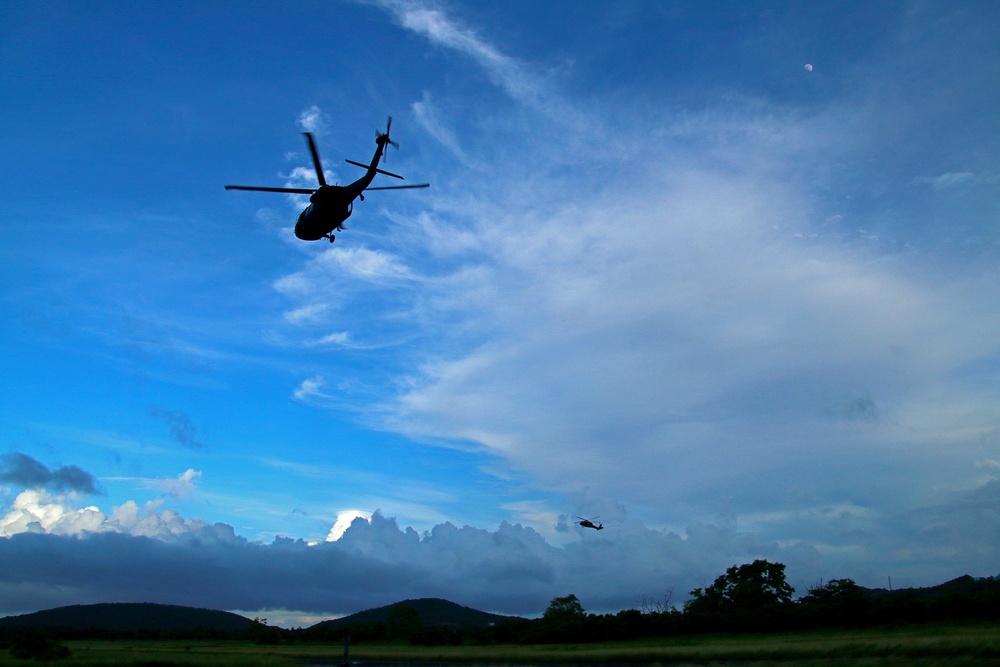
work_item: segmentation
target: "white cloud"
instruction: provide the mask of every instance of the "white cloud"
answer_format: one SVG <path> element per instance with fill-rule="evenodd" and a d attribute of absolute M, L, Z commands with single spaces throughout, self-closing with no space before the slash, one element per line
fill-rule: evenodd
<path fill-rule="evenodd" d="M 349 332 L 337 332 L 329 334 L 317 339 L 306 341 L 306 345 L 312 347 L 318 346 L 335 345 L 345 347 L 352 347 Z"/>
<path fill-rule="evenodd" d="M 190 497 L 195 492 L 195 480 L 201 477 L 202 473 L 193 469 L 188 469 L 177 478 L 172 480 L 164 480 L 162 485 L 165 492 L 169 496 L 177 498 L 184 497 Z"/>
<path fill-rule="evenodd" d="M 313 105 L 301 112 L 297 122 L 302 131 L 320 134 L 324 133 L 327 129 L 329 125 L 329 117 L 317 105 Z"/>
<path fill-rule="evenodd" d="M 9 512 L 0 521 L 0 536 L 6 537 L 25 532 L 40 532 L 61 535 L 76 534 L 86 530 L 98 530 L 107 518 L 97 507 L 91 506 L 77 509 L 50 495 L 43 490 L 30 489 L 22 492 L 16 497 Z"/>
<path fill-rule="evenodd" d="M 918 182 L 927 183 L 931 185 L 935 190 L 941 190 L 950 188 L 973 181 L 976 176 L 971 172 L 950 172 L 934 177 L 925 177 L 917 178 Z"/>
<path fill-rule="evenodd" d="M 201 477 L 203 472 L 189 469 L 174 479 L 135 477 L 103 477 L 102 479 L 109 481 L 134 481 L 139 483 L 142 488 L 155 490 L 166 496 L 177 498 L 191 497 L 196 489 L 195 480 Z"/>
<path fill-rule="evenodd" d="M 299 166 L 292 169 L 288 174 L 284 175 L 284 188 L 316 189 L 320 186 L 315 168 Z M 301 209 L 309 204 L 308 194 L 290 194 L 285 195 L 288 201 L 294 208 Z M 339 178 L 336 172 L 330 170 L 323 164 L 324 178 L 328 183 L 337 183 Z"/>
<path fill-rule="evenodd" d="M 299 387 L 294 392 L 294 397 L 302 401 L 308 401 L 315 398 L 330 398 L 321 392 L 324 382 L 321 376 L 304 379 Z"/>
<path fill-rule="evenodd" d="M 329 309 L 328 304 L 320 303 L 312 303 L 287 312 L 284 315 L 286 321 L 291 324 L 300 326 L 305 325 L 315 324 L 322 321 L 324 315 Z"/>
<path fill-rule="evenodd" d="M 360 342 L 356 341 L 350 332 L 344 331 L 330 333 L 316 338 L 302 339 L 302 345 L 308 348 L 313 348 L 336 347 L 344 349 L 357 350 L 374 350 L 385 345 Z"/>
<path fill-rule="evenodd" d="M 326 250 L 315 261 L 317 269 L 327 272 L 345 272 L 351 277 L 374 283 L 398 281 L 408 281 L 418 279 L 401 259 L 388 253 L 359 246 Z"/>
<path fill-rule="evenodd" d="M 323 376 L 318 375 L 313 377 L 304 379 L 293 393 L 294 398 L 308 404 L 329 409 L 344 410 L 350 410 L 357 409 L 343 399 L 350 394 L 350 383 L 341 382 L 331 389 L 327 389 L 327 383 Z"/>
<path fill-rule="evenodd" d="M 349 528 L 355 519 L 361 519 L 367 521 L 371 521 L 372 513 L 359 510 L 350 509 L 338 512 L 336 521 L 325 540 L 329 542 L 334 542 L 340 539 L 348 528 Z"/>
<path fill-rule="evenodd" d="M 422 283 L 422 278 L 408 267 L 403 259 L 388 252 L 355 245 L 348 248 L 338 248 L 328 249 L 310 258 L 301 270 L 278 279 L 272 284 L 275 290 L 287 296 L 307 300 L 306 304 L 292 309 L 294 324 L 314 323 L 322 314 L 329 320 L 357 295 L 346 293 L 345 286 L 350 285 L 354 291 L 370 289 L 406 289 Z"/>
<path fill-rule="evenodd" d="M 204 522 L 184 520 L 173 510 L 158 511 L 162 501 L 149 502 L 142 511 L 133 500 L 113 509 L 110 518 L 96 506 L 74 507 L 70 496 L 55 497 L 42 490 L 30 489 L 18 494 L 9 511 L 0 521 L 0 537 L 9 537 L 23 533 L 35 533 L 78 537 L 90 533 L 113 532 L 138 536 L 163 538 L 175 536 L 204 528 Z"/>
<path fill-rule="evenodd" d="M 135 502 L 130 500 L 113 510 L 109 523 L 116 531 L 136 536 L 162 538 L 175 537 L 205 528 L 205 523 L 199 520 L 189 521 L 182 518 L 177 512 L 168 509 L 159 511 L 162 500 L 147 502 L 142 510 Z"/>

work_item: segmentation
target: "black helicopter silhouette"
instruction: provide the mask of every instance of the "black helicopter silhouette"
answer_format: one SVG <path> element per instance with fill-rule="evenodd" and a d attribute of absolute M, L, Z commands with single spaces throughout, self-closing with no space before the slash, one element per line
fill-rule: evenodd
<path fill-rule="evenodd" d="M 344 186 L 327 184 L 313 135 L 309 131 L 305 133 L 320 187 L 313 189 L 253 186 L 226 185 L 224 189 L 303 194 L 310 194 L 310 204 L 300 213 L 294 229 L 295 236 L 302 240 L 311 241 L 327 238 L 331 243 L 335 241 L 334 231 L 344 230 L 343 224 L 353 211 L 353 201 L 358 198 L 364 202 L 364 190 L 382 190 L 428 188 L 430 183 L 410 185 L 369 187 L 376 174 L 382 174 L 403 180 L 402 176 L 378 168 L 388 144 L 398 148 L 398 144 L 390 139 L 391 120 L 389 116 L 385 133 L 376 132 L 376 150 L 369 165 L 350 160 L 344 160 L 350 164 L 367 169 L 366 175 L 348 185 Z"/>
<path fill-rule="evenodd" d="M 601 523 L 595 525 L 593 521 L 600 518 L 599 516 L 595 517 L 592 519 L 587 519 L 579 516 L 576 518 L 580 519 L 576 523 L 582 527 L 595 529 L 596 530 L 603 530 L 603 524 Z"/>

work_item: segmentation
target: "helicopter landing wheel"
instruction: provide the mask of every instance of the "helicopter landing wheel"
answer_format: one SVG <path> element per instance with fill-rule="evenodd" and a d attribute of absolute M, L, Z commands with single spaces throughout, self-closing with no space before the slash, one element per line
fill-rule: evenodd
<path fill-rule="evenodd" d="M 328 238 L 330 243 L 332 244 L 335 240 L 335 235 L 331 234 L 326 235 L 326 238 Z"/>

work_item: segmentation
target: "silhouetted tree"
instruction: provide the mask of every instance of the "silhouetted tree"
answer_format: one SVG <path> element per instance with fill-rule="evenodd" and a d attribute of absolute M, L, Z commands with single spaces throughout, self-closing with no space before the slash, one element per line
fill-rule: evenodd
<path fill-rule="evenodd" d="M 674 607 L 672 603 L 673 593 L 673 588 L 669 588 L 665 593 L 662 599 L 653 599 L 645 595 L 641 597 L 638 601 L 641 613 L 646 614 L 662 614 L 673 610 Z"/>
<path fill-rule="evenodd" d="M 282 638 L 283 633 L 282 629 L 276 627 L 268 626 L 266 618 L 255 617 L 251 626 L 246 632 L 249 637 L 255 644 L 266 645 L 274 645 L 280 643 Z"/>
<path fill-rule="evenodd" d="M 799 606 L 798 615 L 804 624 L 814 626 L 859 626 L 867 623 L 871 604 L 862 588 L 850 578 L 831 580 L 825 584 L 817 585 L 798 601 Z"/>
<path fill-rule="evenodd" d="M 542 617 L 547 620 L 579 620 L 585 617 L 586 613 L 581 603 L 575 594 L 564 597 L 557 597 L 552 600 Z"/>
<path fill-rule="evenodd" d="M 794 590 L 785 579 L 785 565 L 758 559 L 751 563 L 731 567 L 710 586 L 704 589 L 698 588 L 690 592 L 692 598 L 685 603 L 683 611 L 700 625 L 717 625 L 724 628 L 756 630 L 771 629 L 781 622 L 790 605 Z"/>
<path fill-rule="evenodd" d="M 575 594 L 554 598 L 544 613 L 540 625 L 541 635 L 534 641 L 543 642 L 558 642 L 582 640 L 584 635 L 583 628 L 587 615 L 581 603 Z"/>

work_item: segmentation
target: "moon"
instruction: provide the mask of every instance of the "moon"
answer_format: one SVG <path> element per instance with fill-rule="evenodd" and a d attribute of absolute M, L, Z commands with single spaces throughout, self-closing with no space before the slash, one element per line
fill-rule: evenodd
<path fill-rule="evenodd" d="M 807 63 L 807 64 L 804 65 L 804 69 L 809 72 L 813 71 L 814 68 L 812 64 Z"/>

